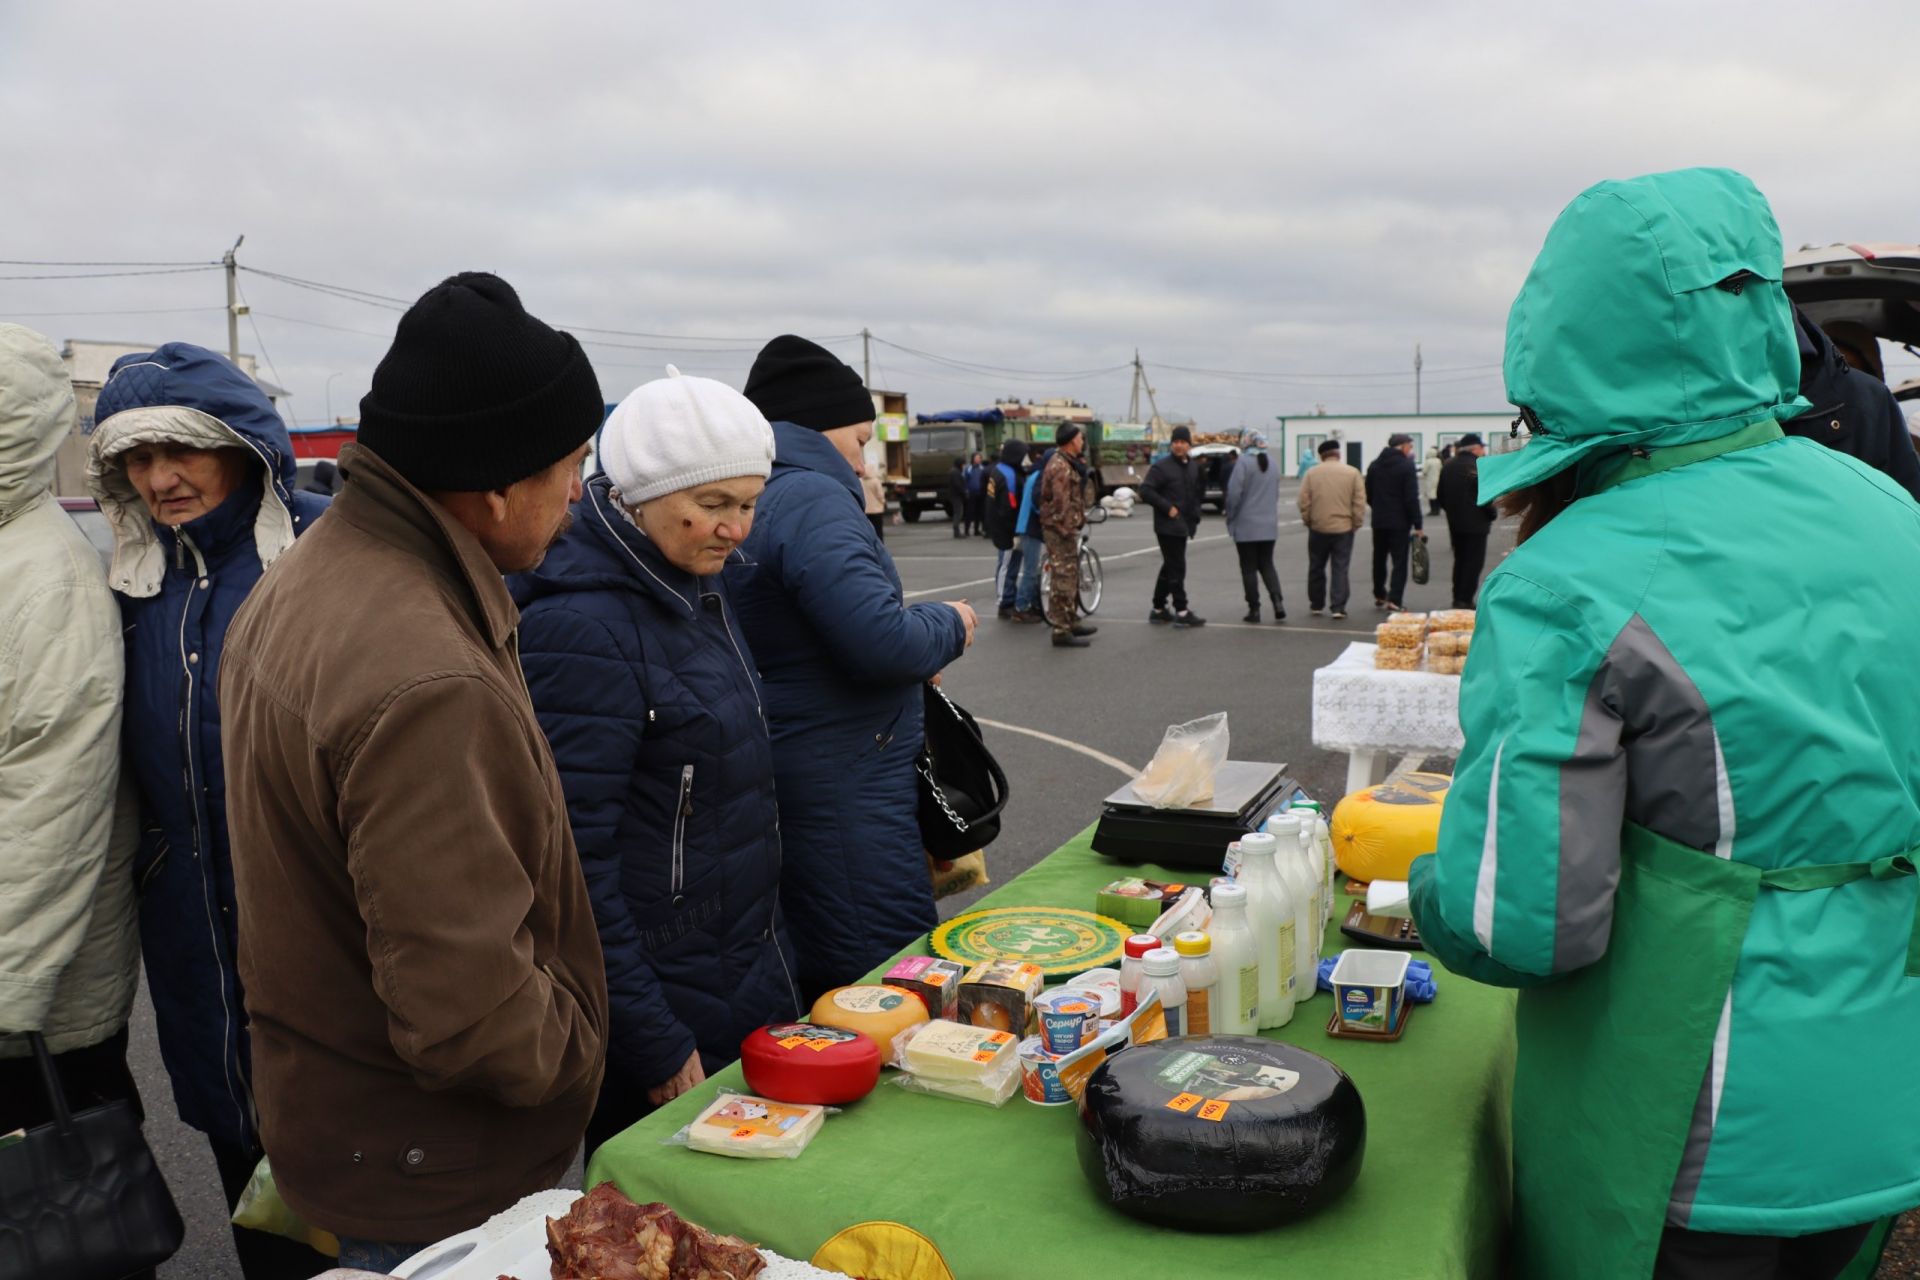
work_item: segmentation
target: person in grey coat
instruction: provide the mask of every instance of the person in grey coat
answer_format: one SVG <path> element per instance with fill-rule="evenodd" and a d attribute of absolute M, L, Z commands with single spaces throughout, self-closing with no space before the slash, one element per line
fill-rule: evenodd
<path fill-rule="evenodd" d="M 1256 432 L 1249 437 L 1247 450 L 1233 468 L 1227 484 L 1224 507 L 1228 533 L 1236 545 L 1248 612 L 1243 621 L 1254 624 L 1261 621 L 1259 586 L 1264 581 L 1271 601 L 1276 624 L 1286 620 L 1274 557 L 1278 526 L 1278 493 L 1280 472 L 1266 451 L 1266 437 Z"/>

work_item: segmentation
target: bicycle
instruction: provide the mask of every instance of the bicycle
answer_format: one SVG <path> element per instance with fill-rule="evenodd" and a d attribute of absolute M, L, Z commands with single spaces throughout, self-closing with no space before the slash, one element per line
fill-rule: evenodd
<path fill-rule="evenodd" d="M 1107 521 L 1109 514 L 1105 508 L 1093 504 L 1086 512 L 1086 522 L 1078 536 L 1078 553 L 1079 573 L 1076 595 L 1076 616 L 1083 617 L 1093 614 L 1099 606 L 1103 591 L 1103 573 L 1099 554 L 1090 544 L 1090 527 Z M 1052 564 L 1050 559 L 1041 567 L 1040 596 L 1043 610 L 1050 598 Z"/>

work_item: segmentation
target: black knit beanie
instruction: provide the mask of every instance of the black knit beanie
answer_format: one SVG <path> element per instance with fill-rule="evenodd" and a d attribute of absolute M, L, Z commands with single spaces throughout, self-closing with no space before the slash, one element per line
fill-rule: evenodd
<path fill-rule="evenodd" d="M 744 389 L 745 396 L 772 422 L 784 421 L 819 432 L 875 420 L 873 400 L 856 372 L 826 349 L 797 335 L 783 335 L 770 341 L 756 357 Z"/>
<path fill-rule="evenodd" d="M 511 285 L 490 273 L 468 272 L 452 276 L 424 294 L 400 320 L 393 344 L 374 372 L 370 390 L 362 400 L 358 439 L 419 489 L 474 491 L 503 488 L 547 469 L 591 438 L 604 418 L 604 404 L 596 377 L 577 340 L 527 314 Z"/>

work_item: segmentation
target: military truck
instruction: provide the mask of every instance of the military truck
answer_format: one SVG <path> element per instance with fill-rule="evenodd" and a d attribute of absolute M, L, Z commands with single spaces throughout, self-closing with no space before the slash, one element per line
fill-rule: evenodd
<path fill-rule="evenodd" d="M 888 494 L 897 502 L 904 522 L 917 522 L 923 512 L 937 509 L 945 512 L 950 519 L 957 519 L 960 513 L 954 509 L 950 487 L 954 461 L 968 462 L 974 453 L 988 454 L 986 423 L 990 415 L 997 424 L 999 414 L 958 412 L 917 416 L 907 438 L 910 451 L 910 474 L 904 481 L 889 476 Z"/>

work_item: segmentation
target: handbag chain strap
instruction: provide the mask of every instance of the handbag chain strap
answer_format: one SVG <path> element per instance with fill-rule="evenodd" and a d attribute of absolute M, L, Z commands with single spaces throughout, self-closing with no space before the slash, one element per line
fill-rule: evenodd
<path fill-rule="evenodd" d="M 940 786 L 933 776 L 929 756 L 924 753 L 916 762 L 917 770 L 927 783 L 934 799 L 938 806 L 959 832 L 964 834 L 970 830 L 970 824 L 959 815 L 951 806 Z"/>
<path fill-rule="evenodd" d="M 936 803 L 958 832 L 965 834 L 970 830 L 970 824 L 953 809 L 933 773 L 930 750 L 924 746 L 916 761 L 916 770 L 927 783 Z M 957 708 L 938 686 L 929 684 L 927 688 L 937 695 L 953 714 L 955 718 L 964 728 L 965 724 Z"/>

